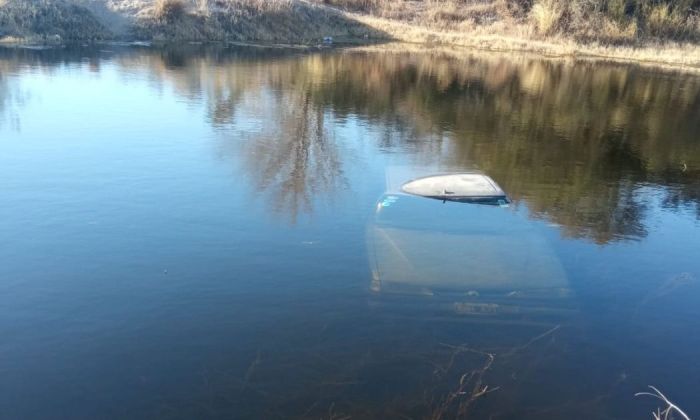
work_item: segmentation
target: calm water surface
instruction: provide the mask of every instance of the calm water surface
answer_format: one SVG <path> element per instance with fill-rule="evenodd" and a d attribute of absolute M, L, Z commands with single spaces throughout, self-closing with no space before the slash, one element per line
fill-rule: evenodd
<path fill-rule="evenodd" d="M 318 52 L 253 48 L 199 48 L 166 50 L 106 46 L 88 49 L 0 50 L 0 419 L 190 418 L 275 419 L 455 418 L 532 419 L 649 418 L 656 401 L 632 395 L 654 384 L 692 415 L 700 416 L 700 304 L 700 76 L 621 65 L 544 61 L 527 57 L 479 54 L 451 55 L 342 50 Z M 480 169 L 494 178 L 513 199 L 509 207 L 449 203 L 395 194 L 395 183 L 433 172 Z M 476 399 L 468 396 L 486 386 L 488 392 Z"/>

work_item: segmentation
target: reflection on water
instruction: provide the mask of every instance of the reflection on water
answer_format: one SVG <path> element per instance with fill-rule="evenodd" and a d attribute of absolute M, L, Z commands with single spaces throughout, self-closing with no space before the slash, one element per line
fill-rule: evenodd
<path fill-rule="evenodd" d="M 700 146 L 694 136 L 700 129 L 700 83 L 694 75 L 659 74 L 631 67 L 601 66 L 486 56 L 455 59 L 395 54 L 380 55 L 349 53 L 286 57 L 270 62 L 238 62 L 226 55 L 176 60 L 178 71 L 164 71 L 157 60 L 148 64 L 187 98 L 204 94 L 212 123 L 218 127 L 235 126 L 235 113 L 253 113 L 263 126 L 256 135 L 269 141 L 251 142 L 249 175 L 260 189 L 277 188 L 270 193 L 285 198 L 273 201 L 276 212 L 283 206 L 291 214 L 311 211 L 309 196 L 342 187 L 342 161 L 334 144 L 332 128 L 322 119 L 358 116 L 383 132 L 381 147 L 412 150 L 421 164 L 479 167 L 498 179 L 516 201 L 526 203 L 534 215 L 561 225 L 564 234 L 604 243 L 621 238 L 637 238 L 645 236 L 645 204 L 637 192 L 642 185 L 663 185 L 667 207 L 692 206 L 699 215 Z M 265 146 L 270 140 L 283 143 L 282 147 Z M 204 63 L 215 62 L 214 69 Z"/>
<path fill-rule="evenodd" d="M 0 209 L 0 235 L 12 245 L 0 247 L 0 335 L 10 338 L 0 342 L 0 417 L 17 418 L 373 418 L 643 418 L 654 406 L 630 397 L 650 383 L 658 385 L 692 414 L 700 411 L 694 396 L 700 374 L 695 360 L 700 270 L 697 255 L 700 221 L 700 76 L 628 66 L 475 53 L 456 56 L 351 50 L 306 50 L 191 46 L 167 51 L 108 45 L 92 48 L 33 50 L 0 48 L 0 173 L 4 202 Z M 399 184 L 422 175 L 479 169 L 491 176 L 513 201 L 509 207 L 456 203 L 400 194 L 386 186 L 386 169 L 397 166 L 409 169 Z"/>
<path fill-rule="evenodd" d="M 262 99 L 266 105 L 266 111 L 270 117 L 266 126 L 246 141 L 244 147 L 246 171 L 255 189 L 269 193 L 270 206 L 275 213 L 282 215 L 286 214 L 292 222 L 296 222 L 299 212 L 312 213 L 314 197 L 325 197 L 329 200 L 345 186 L 347 182 L 343 174 L 342 159 L 332 132 L 325 122 L 327 112 L 321 107 L 312 105 L 309 91 L 302 91 L 287 95 Z"/>
<path fill-rule="evenodd" d="M 664 185 L 664 205 L 673 208 L 691 206 L 700 216 L 700 148 L 694 136 L 700 129 L 700 83 L 695 75 L 656 73 L 628 66 L 575 64 L 491 55 L 443 58 L 406 54 L 341 53 L 301 55 L 288 50 L 262 49 L 230 52 L 216 49 L 206 52 L 169 51 L 119 55 L 116 60 L 123 69 L 147 69 L 157 84 L 166 83 L 188 100 L 204 99 L 209 121 L 229 137 L 251 136 L 239 151 L 227 146 L 228 153 L 247 156 L 247 175 L 259 192 L 269 192 L 271 209 L 294 220 L 299 212 L 310 213 L 314 205 L 311 196 L 331 197 L 346 184 L 333 125 L 353 115 L 381 130 L 380 147 L 412 150 L 420 164 L 481 168 L 498 179 L 517 202 L 525 202 L 533 215 L 561 225 L 564 234 L 603 243 L 622 238 L 637 238 L 645 236 L 645 205 L 637 189 L 649 185 Z M 44 67 L 57 66 L 55 52 L 24 53 Z M 255 119 L 257 127 L 237 125 L 236 114 Z M 91 69 L 99 69 L 99 59 L 92 57 Z M 5 86 L 3 104 L 12 100 Z"/>
<path fill-rule="evenodd" d="M 10 124 L 15 130 L 19 130 L 20 127 L 18 115 L 16 108 L 23 103 L 23 99 L 19 97 L 14 87 L 9 83 L 7 74 L 9 73 L 0 68 L 0 126 L 7 124 Z"/>

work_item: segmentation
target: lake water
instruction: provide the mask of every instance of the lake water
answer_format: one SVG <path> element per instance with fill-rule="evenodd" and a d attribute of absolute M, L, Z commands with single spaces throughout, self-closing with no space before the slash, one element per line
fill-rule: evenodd
<path fill-rule="evenodd" d="M 437 419 L 650 418 L 659 401 L 633 395 L 654 384 L 692 416 L 700 416 L 700 166 L 700 76 L 631 65 L 542 60 L 535 57 L 467 52 L 400 52 L 391 49 L 327 50 L 194 46 L 166 49 L 105 45 L 91 48 L 0 49 L 0 419 L 193 418 L 266 419 Z M 492 206 L 447 202 L 400 194 L 395 186 L 423 174 L 480 169 L 498 182 L 511 198 L 510 205 Z"/>

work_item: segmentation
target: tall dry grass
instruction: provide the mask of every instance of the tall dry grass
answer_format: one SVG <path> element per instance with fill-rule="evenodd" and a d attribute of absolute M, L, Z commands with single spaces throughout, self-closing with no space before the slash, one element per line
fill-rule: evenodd
<path fill-rule="evenodd" d="M 586 42 L 591 41 L 616 44 L 637 42 L 649 39 L 697 42 L 700 38 L 700 0 L 316 0 L 345 10 L 370 14 L 377 17 L 393 19 L 421 26 L 444 30 L 456 30 L 486 33 L 494 35 L 517 35 L 528 34 L 540 39 L 562 37 Z"/>
<path fill-rule="evenodd" d="M 578 54 L 689 65 L 700 62 L 700 0 L 31 0 L 0 0 L 0 34 L 9 37 L 28 37 L 72 39 L 102 39 L 110 37 L 110 23 L 93 15 L 83 4 L 100 4 L 127 23 L 128 27 L 111 32 L 140 39 L 168 41 L 222 41 L 269 41 L 289 43 L 315 43 L 326 36 L 362 42 L 368 38 L 474 47 L 495 50 L 520 50 L 552 55 Z"/>
<path fill-rule="evenodd" d="M 539 34 L 545 36 L 550 36 L 554 34 L 571 36 L 580 40 L 591 40 L 607 42 L 628 43 L 646 39 L 688 41 L 697 42 L 700 38 L 700 1 L 694 0 L 535 0 L 529 15 L 532 23 Z"/>
<path fill-rule="evenodd" d="M 541 0 L 533 5 L 529 15 L 536 29 L 540 34 L 549 35 L 559 30 L 561 26 L 564 13 L 564 9 L 558 0 Z"/>
<path fill-rule="evenodd" d="M 57 41 L 73 39 L 90 40 L 106 39 L 112 36 L 111 32 L 86 8 L 65 0 L 0 0 L 0 37 L 10 37 L 27 38 L 48 41 Z"/>
<path fill-rule="evenodd" d="M 136 22 L 134 33 L 136 37 L 164 41 L 213 41 L 253 41 L 295 43 L 318 43 L 326 36 L 353 39 L 362 39 L 381 36 L 378 31 L 347 17 L 343 12 L 328 9 L 315 4 L 297 0 L 156 0 L 155 6 L 151 9 L 151 13 Z"/>
<path fill-rule="evenodd" d="M 156 0 L 154 8 L 153 16 L 157 19 L 168 21 L 174 21 L 181 18 L 185 15 L 186 11 L 186 6 L 184 0 Z"/>

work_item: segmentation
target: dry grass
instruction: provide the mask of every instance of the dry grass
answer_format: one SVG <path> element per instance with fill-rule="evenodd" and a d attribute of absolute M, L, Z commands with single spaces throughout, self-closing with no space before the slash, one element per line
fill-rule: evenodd
<path fill-rule="evenodd" d="M 348 11 L 417 25 L 425 28 L 488 33 L 495 35 L 527 34 L 529 38 L 546 39 L 561 37 L 583 42 L 601 42 L 617 44 L 632 44 L 649 40 L 700 41 L 700 1 L 696 0 L 421 0 L 316 0 Z"/>
<path fill-rule="evenodd" d="M 470 32 L 451 30 L 437 30 L 381 18 L 356 15 L 357 19 L 368 25 L 391 35 L 395 40 L 412 44 L 422 44 L 465 47 L 489 51 L 518 51 L 538 54 L 549 57 L 576 57 L 623 61 L 636 61 L 654 65 L 669 65 L 696 68 L 700 68 L 700 44 L 689 42 L 663 42 L 651 40 L 639 45 L 622 45 L 595 41 L 587 42 L 579 42 L 573 39 L 559 36 L 553 36 L 546 38 L 533 37 L 527 28 L 511 27 L 502 36 L 482 28 L 476 28 Z"/>
<path fill-rule="evenodd" d="M 389 39 L 406 42 L 453 45 L 500 51 L 518 50 L 557 56 L 574 55 L 697 66 L 700 58 L 700 0 L 35 0 L 0 0 L 0 32 L 6 36 L 26 37 L 36 35 L 44 38 L 58 34 L 63 39 L 97 39 L 110 37 L 104 27 L 113 28 L 113 32 L 141 39 L 168 41 L 182 40 L 201 41 L 211 40 L 316 43 L 326 35 L 342 40 Z M 122 21 L 122 28 L 117 30 L 107 16 L 111 13 L 111 21 Z"/>
<path fill-rule="evenodd" d="M 666 4 L 659 4 L 651 7 L 646 18 L 647 27 L 650 35 L 662 38 L 680 38 L 697 37 L 699 32 L 698 24 L 700 21 L 696 15 L 685 15 L 679 12 L 678 9 L 671 9 L 670 5 Z"/>
<path fill-rule="evenodd" d="M 183 0 L 156 0 L 153 14 L 155 19 L 162 20 L 168 22 L 173 22 L 180 19 L 186 15 L 186 7 Z"/>
<path fill-rule="evenodd" d="M 254 41 L 292 43 L 318 43 L 326 36 L 342 39 L 359 39 L 384 37 L 384 35 L 353 19 L 349 19 L 344 12 L 299 0 L 189 0 L 185 3 L 181 0 L 159 0 L 149 15 L 143 16 L 135 22 L 134 33 L 137 37 L 162 41 L 186 40 L 191 41 Z"/>
<path fill-rule="evenodd" d="M 529 15 L 537 31 L 542 35 L 550 35 L 560 30 L 564 11 L 558 1 L 554 0 L 540 0 L 532 8 Z"/>
<path fill-rule="evenodd" d="M 0 37 L 34 38 L 45 41 L 58 42 L 62 40 L 76 39 L 91 40 L 106 39 L 111 37 L 111 33 L 90 11 L 83 7 L 64 0 L 5 0 L 0 3 Z"/>

